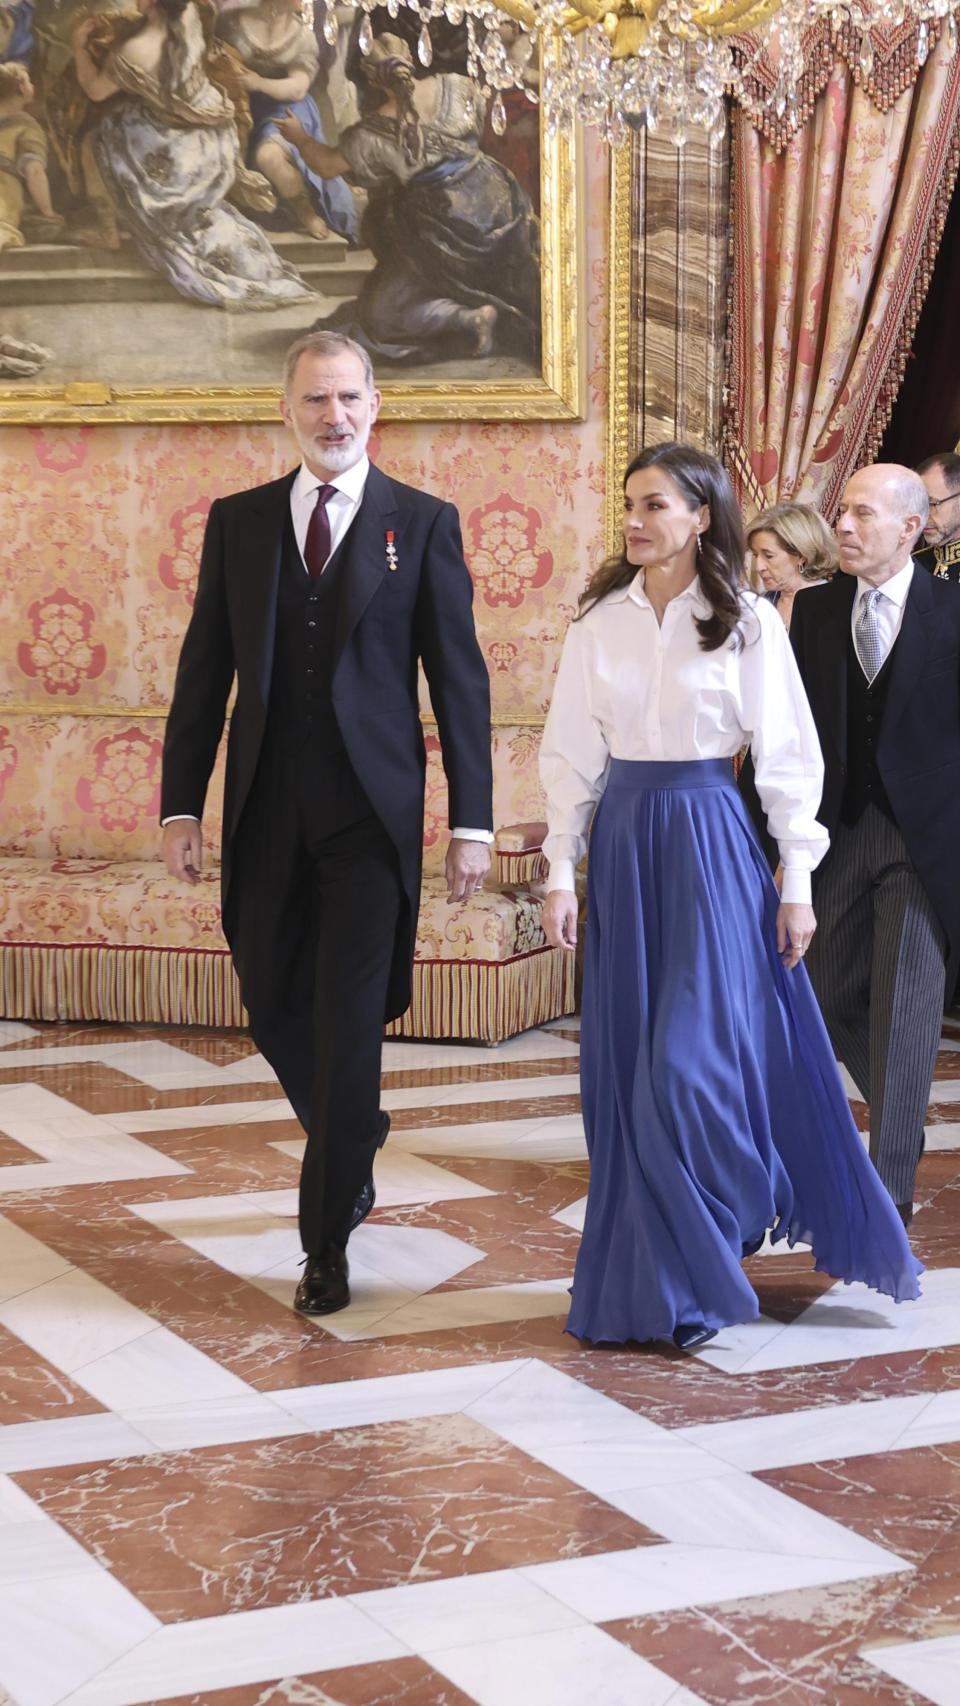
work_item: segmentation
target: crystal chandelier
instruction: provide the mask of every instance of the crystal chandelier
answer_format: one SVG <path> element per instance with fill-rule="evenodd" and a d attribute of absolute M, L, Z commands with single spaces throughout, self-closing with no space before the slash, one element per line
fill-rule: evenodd
<path fill-rule="evenodd" d="M 732 96 L 756 118 L 769 114 L 791 126 L 805 67 L 804 44 L 826 22 L 835 38 L 854 44 L 858 74 L 867 81 L 872 73 L 877 33 L 909 29 L 914 36 L 916 65 L 922 66 L 941 31 L 948 36 L 948 51 L 956 53 L 960 0 L 344 0 L 325 0 L 323 31 L 329 44 L 338 39 L 337 11 L 360 16 L 357 40 L 361 53 L 369 53 L 374 38 L 370 14 L 383 4 L 394 19 L 402 7 L 421 21 L 416 50 L 422 67 L 430 68 L 434 54 L 431 24 L 465 26 L 467 73 L 488 95 L 492 130 L 502 135 L 507 125 L 506 95 L 515 89 L 542 107 L 547 137 L 569 132 L 577 120 L 598 130 L 607 142 L 618 147 L 635 128 L 663 132 L 680 146 L 692 130 L 721 133 L 725 124 L 725 97 Z M 540 66 L 539 86 L 530 68 Z"/>

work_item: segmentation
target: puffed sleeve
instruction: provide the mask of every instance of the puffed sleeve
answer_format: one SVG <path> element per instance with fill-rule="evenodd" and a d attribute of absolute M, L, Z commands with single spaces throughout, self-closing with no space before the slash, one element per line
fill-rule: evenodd
<path fill-rule="evenodd" d="M 547 800 L 548 835 L 543 848 L 550 867 L 549 888 L 575 890 L 575 867 L 583 855 L 594 810 L 604 788 L 610 751 L 603 730 L 591 707 L 590 655 L 592 638 L 585 623 L 574 622 L 566 636 L 540 750 L 540 778 Z"/>
<path fill-rule="evenodd" d="M 770 603 L 759 601 L 752 607 L 760 631 L 748 617 L 740 658 L 741 720 L 753 759 L 757 792 L 784 869 L 782 900 L 810 903 L 812 874 L 830 846 L 827 830 L 816 820 L 823 788 L 824 765 L 815 725 L 784 624 Z"/>

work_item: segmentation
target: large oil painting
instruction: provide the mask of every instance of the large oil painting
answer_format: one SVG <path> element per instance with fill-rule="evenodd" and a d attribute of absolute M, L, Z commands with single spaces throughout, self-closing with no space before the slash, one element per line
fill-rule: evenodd
<path fill-rule="evenodd" d="M 574 141 L 541 136 L 535 58 L 518 61 L 519 84 L 493 109 L 469 71 L 466 24 L 436 19 L 426 46 L 418 14 L 392 3 L 367 13 L 307 0 L 95 0 L 0 0 L 0 420 L 271 418 L 282 352 L 292 338 L 312 327 L 338 327 L 369 349 L 393 414 L 416 418 L 568 418 L 579 413 L 578 312 L 578 188 Z"/>

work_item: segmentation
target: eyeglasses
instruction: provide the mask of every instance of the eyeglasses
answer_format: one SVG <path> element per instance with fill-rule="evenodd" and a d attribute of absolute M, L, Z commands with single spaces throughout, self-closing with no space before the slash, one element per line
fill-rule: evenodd
<path fill-rule="evenodd" d="M 928 501 L 928 509 L 932 511 L 960 497 L 960 488 L 939 499 Z"/>

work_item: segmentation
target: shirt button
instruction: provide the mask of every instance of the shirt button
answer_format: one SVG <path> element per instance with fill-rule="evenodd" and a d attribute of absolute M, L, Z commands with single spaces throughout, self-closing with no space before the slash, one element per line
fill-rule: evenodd
<path fill-rule="evenodd" d="M 310 619 L 307 624 L 309 628 L 316 628 L 317 624 L 315 619 Z"/>

